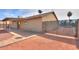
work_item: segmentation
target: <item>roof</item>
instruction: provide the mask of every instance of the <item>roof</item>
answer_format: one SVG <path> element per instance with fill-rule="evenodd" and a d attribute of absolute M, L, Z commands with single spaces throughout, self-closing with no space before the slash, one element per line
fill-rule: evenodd
<path fill-rule="evenodd" d="M 2 20 L 5 21 L 9 21 L 7 20 L 14 21 L 18 21 L 20 19 L 26 19 L 24 18 L 6 18 Z"/>
<path fill-rule="evenodd" d="M 23 18 L 6 18 L 2 20 L 4 21 L 11 20 L 16 21 L 17 19 L 17 21 L 21 19 L 22 20 L 29 20 L 37 18 L 41 18 L 43 16 L 47 15 L 51 13 L 54 15 L 57 20 L 58 20 L 57 16 L 56 16 L 55 12 L 48 12 L 46 13 L 41 14 L 37 15 L 34 15 L 29 17 Z"/>

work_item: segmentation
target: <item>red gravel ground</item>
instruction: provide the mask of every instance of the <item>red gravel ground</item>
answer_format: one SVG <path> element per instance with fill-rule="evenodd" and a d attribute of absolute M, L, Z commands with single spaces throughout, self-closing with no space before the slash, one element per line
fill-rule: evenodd
<path fill-rule="evenodd" d="M 5 40 L 11 38 L 13 35 L 8 32 L 4 30 L 0 30 L 0 41 L 3 40 Z"/>
<path fill-rule="evenodd" d="M 1 47 L 0 49 L 3 50 L 76 50 L 77 48 L 76 49 L 76 44 L 75 39 L 70 39 L 57 37 L 44 34 L 40 34 L 42 35 L 35 36 L 31 38 L 18 42 L 8 45 L 4 47 Z"/>

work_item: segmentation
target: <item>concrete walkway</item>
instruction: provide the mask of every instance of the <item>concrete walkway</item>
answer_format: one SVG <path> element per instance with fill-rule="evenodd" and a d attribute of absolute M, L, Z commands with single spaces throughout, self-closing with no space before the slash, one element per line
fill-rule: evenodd
<path fill-rule="evenodd" d="M 71 36 L 73 37 L 69 36 L 60 35 L 56 34 L 46 33 L 45 34 L 53 36 L 55 36 L 63 38 L 72 39 L 76 39 L 76 37 Z"/>

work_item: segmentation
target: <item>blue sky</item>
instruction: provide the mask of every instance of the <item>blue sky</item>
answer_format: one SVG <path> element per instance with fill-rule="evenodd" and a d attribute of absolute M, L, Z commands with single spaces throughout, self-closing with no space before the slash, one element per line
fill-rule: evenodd
<path fill-rule="evenodd" d="M 22 17 L 26 17 L 38 14 L 37 10 L 38 12 L 38 9 L 0 9 L 0 20 L 1 20 L 7 17 L 18 17 L 18 16 Z M 73 15 L 71 17 L 72 19 L 76 19 L 79 18 L 79 9 L 40 9 L 44 12 L 54 11 L 56 14 L 59 20 L 64 19 L 68 19 L 67 14 L 68 11 L 71 11 Z"/>
<path fill-rule="evenodd" d="M 15 17 L 27 15 L 35 11 L 27 9 L 0 9 L 0 19 L 3 19 L 7 17 Z"/>
<path fill-rule="evenodd" d="M 18 16 L 22 17 L 26 17 L 38 14 L 37 10 L 38 11 L 37 9 L 0 9 L 0 20 L 1 20 L 7 17 L 18 17 Z M 50 11 L 47 9 L 43 10 L 43 9 L 41 10 L 45 12 Z"/>

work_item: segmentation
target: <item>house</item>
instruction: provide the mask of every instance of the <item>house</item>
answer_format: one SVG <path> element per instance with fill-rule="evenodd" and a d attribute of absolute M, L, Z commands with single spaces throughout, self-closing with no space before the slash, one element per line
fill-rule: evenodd
<path fill-rule="evenodd" d="M 21 30 L 29 31 L 38 32 L 49 32 L 54 30 L 57 29 L 59 24 L 58 25 L 58 20 L 54 12 L 48 12 L 46 13 L 45 13 L 37 15 L 32 16 L 25 18 L 7 18 L 3 19 L 4 23 L 6 23 L 6 27 L 7 25 L 11 28 L 15 28 Z"/>

